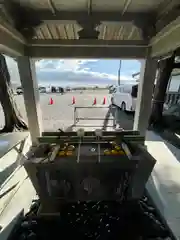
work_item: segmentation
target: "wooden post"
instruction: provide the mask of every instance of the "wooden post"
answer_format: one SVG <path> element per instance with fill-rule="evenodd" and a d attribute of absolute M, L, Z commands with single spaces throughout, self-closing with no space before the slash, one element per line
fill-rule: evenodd
<path fill-rule="evenodd" d="M 40 105 L 39 91 L 37 81 L 36 79 L 35 64 L 34 60 L 29 58 L 29 57 L 24 56 L 22 57 L 18 57 L 18 64 L 19 72 L 23 90 L 24 95 L 24 99 L 26 110 L 28 121 L 29 130 L 31 135 L 32 145 L 36 145 L 37 141 L 37 137 L 40 137 L 42 132 L 42 119 Z"/>
<path fill-rule="evenodd" d="M 151 115 L 149 121 L 149 125 L 157 126 L 161 123 L 162 117 L 163 107 L 165 99 L 167 86 L 168 86 L 169 80 L 173 69 L 175 57 L 175 55 L 174 53 L 171 57 L 160 61 L 158 65 L 159 65 L 159 69 L 158 73 L 157 80 L 154 92 L 153 102 Z"/>
<path fill-rule="evenodd" d="M 141 64 L 140 81 L 138 85 L 138 95 L 136 105 L 136 110 L 134 119 L 134 123 L 133 130 L 138 130 L 142 136 L 145 136 L 146 130 L 148 126 L 148 122 L 151 111 L 151 106 L 153 90 L 156 72 L 157 66 L 157 62 L 156 60 L 151 58 L 150 54 L 148 53 L 146 60 L 142 60 Z"/>

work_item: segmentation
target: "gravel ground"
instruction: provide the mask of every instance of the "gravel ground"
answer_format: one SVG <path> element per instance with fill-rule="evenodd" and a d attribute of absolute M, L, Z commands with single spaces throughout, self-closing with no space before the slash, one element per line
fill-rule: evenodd
<path fill-rule="evenodd" d="M 90 91 L 83 91 L 82 93 L 78 92 L 65 93 L 64 95 L 56 94 L 49 93 L 40 95 L 40 102 L 42 113 L 43 125 L 44 131 L 55 131 L 60 128 L 64 130 L 75 130 L 80 127 L 83 127 L 87 130 L 92 130 L 95 128 L 103 128 L 107 130 L 113 129 L 112 128 L 113 121 L 111 120 L 108 121 L 108 118 L 113 118 L 114 111 L 112 111 L 109 107 L 111 103 L 111 95 L 105 90 L 94 90 Z M 101 120 L 80 120 L 74 127 L 74 106 L 93 106 L 93 103 L 95 96 L 97 101 L 96 107 L 99 106 L 103 106 L 107 108 L 80 109 L 78 109 L 78 116 L 81 117 L 101 118 Z M 122 128 L 127 129 L 132 129 L 133 123 L 133 115 L 131 114 L 122 113 L 121 111 L 118 111 L 118 122 Z M 27 122 L 27 119 L 23 97 L 21 94 L 20 96 L 16 95 L 15 98 L 18 107 L 22 115 Z M 4 119 L 2 109 L 0 109 L 0 126 L 2 127 L 4 124 Z M 72 99 L 74 95 L 76 101 L 76 105 L 72 105 Z M 52 106 L 49 103 L 51 96 L 54 102 Z M 104 96 L 106 99 L 106 104 L 102 105 Z"/>
<path fill-rule="evenodd" d="M 37 214 L 39 207 L 39 201 L 34 201 L 31 206 L 30 211 L 26 214 L 13 231 L 9 239 L 10 240 L 18 239 L 19 240 L 25 239 L 30 240 L 38 240 L 61 239 L 64 235 L 66 239 L 91 240 L 114 240 L 118 239 L 135 240 L 173 240 L 174 238 L 169 230 L 162 220 L 155 208 L 150 199 L 146 195 L 138 201 L 127 201 L 123 202 L 109 201 L 103 201 L 95 202 L 91 201 L 85 202 L 76 202 L 64 204 L 59 216 L 46 218 L 37 216 Z"/>

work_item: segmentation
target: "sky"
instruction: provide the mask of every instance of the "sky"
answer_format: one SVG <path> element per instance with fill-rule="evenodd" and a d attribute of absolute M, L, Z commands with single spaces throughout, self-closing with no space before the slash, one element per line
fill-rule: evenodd
<path fill-rule="evenodd" d="M 119 64 L 119 60 L 112 60 L 90 59 L 43 59 L 36 62 L 36 74 L 39 85 L 46 86 L 54 85 L 59 86 L 73 86 L 77 85 L 81 86 L 88 85 L 102 85 L 104 86 L 117 84 Z M 126 83 L 133 81 L 132 74 L 140 71 L 140 62 L 137 60 L 122 60 L 121 69 L 121 82 Z M 10 57 L 6 57 L 6 59 L 11 77 L 12 82 L 20 86 L 20 80 L 16 61 Z"/>

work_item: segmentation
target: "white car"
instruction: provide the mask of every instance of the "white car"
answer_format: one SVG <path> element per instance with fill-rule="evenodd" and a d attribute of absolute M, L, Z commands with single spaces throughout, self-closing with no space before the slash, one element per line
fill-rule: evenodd
<path fill-rule="evenodd" d="M 112 104 L 113 104 L 119 107 L 124 111 L 130 111 L 134 112 L 136 107 L 137 94 L 138 90 L 138 84 L 125 84 L 123 85 L 117 86 L 112 94 L 111 100 Z"/>
<path fill-rule="evenodd" d="M 19 95 L 24 93 L 23 92 L 22 87 L 17 87 L 16 89 L 16 93 Z"/>
<path fill-rule="evenodd" d="M 44 87 L 39 87 L 39 93 L 46 93 L 46 88 Z"/>

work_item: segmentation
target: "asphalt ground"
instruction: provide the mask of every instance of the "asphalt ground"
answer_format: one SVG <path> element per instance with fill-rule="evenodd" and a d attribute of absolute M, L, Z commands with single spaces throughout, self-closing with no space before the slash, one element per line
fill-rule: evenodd
<path fill-rule="evenodd" d="M 125 113 L 121 111 L 121 110 L 111 106 L 111 96 L 107 90 L 86 90 L 81 92 L 79 91 L 66 93 L 62 95 L 58 93 L 48 93 L 40 94 L 40 104 L 42 115 L 43 131 L 56 131 L 60 128 L 65 131 L 72 130 L 76 130 L 81 127 L 85 128 L 85 130 L 93 130 L 99 128 L 106 130 L 112 130 L 113 123 L 112 119 L 116 116 L 118 126 L 127 130 L 132 129 L 133 125 L 133 113 Z M 15 95 L 14 97 L 19 110 L 26 122 L 27 119 L 24 102 L 23 95 Z M 74 126 L 74 110 L 75 106 L 77 109 L 77 114 L 79 118 L 84 118 L 83 120 L 79 120 Z M 0 126 L 2 127 L 4 124 L 4 118 L 2 109 L 0 109 Z M 73 96 L 75 100 L 75 104 L 72 104 Z M 97 104 L 93 105 L 95 97 L 96 99 L 96 103 Z M 53 104 L 50 103 L 52 97 Z M 105 105 L 103 103 L 105 97 Z M 88 107 L 86 108 L 78 108 L 80 107 Z M 30 104 L 29 107 L 33 107 Z"/>

